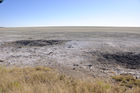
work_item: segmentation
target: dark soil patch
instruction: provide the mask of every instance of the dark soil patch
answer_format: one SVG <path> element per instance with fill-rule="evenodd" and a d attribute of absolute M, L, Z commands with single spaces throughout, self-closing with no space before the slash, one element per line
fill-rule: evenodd
<path fill-rule="evenodd" d="M 0 59 L 0 62 L 4 62 L 5 61 Z"/>
<path fill-rule="evenodd" d="M 58 45 L 68 41 L 64 40 L 21 40 L 19 41 L 9 42 L 4 45 L 11 46 L 15 46 L 22 47 L 26 46 L 24 47 L 28 46 L 33 47 L 31 46 L 40 47 L 51 45 Z"/>
<path fill-rule="evenodd" d="M 119 53 L 111 54 L 105 54 L 101 55 L 104 56 L 102 57 L 111 62 L 112 62 L 116 61 L 114 62 L 116 63 L 123 66 L 127 68 L 134 69 L 140 68 L 140 54 L 138 54 L 131 52 L 127 52 L 123 53 L 117 52 Z"/>
<path fill-rule="evenodd" d="M 89 53 L 94 57 L 96 58 L 99 63 L 100 61 L 100 64 L 115 65 L 116 64 L 126 68 L 133 69 L 140 69 L 140 53 L 130 52 L 122 52 L 108 53 L 104 53 L 99 51 L 95 51 L 93 52 L 87 52 Z"/>

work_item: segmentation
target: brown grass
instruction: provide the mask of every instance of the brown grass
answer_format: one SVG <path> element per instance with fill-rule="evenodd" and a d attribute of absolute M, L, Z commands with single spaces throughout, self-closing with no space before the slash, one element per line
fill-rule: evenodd
<path fill-rule="evenodd" d="M 136 78 L 129 74 L 127 74 L 123 75 L 113 76 L 112 78 L 116 81 L 122 86 L 125 86 L 130 88 L 138 86 L 136 87 L 140 87 L 140 79 L 136 79 Z"/>
<path fill-rule="evenodd" d="M 77 79 L 63 75 L 52 69 L 45 67 L 37 67 L 31 68 L 33 67 L 19 68 L 12 68 L 0 67 L 0 93 L 140 93 L 140 87 L 138 86 L 134 86 L 131 88 L 129 88 L 125 86 L 120 86 L 122 85 L 112 83 L 108 81 L 96 79 L 89 78 L 85 79 Z"/>

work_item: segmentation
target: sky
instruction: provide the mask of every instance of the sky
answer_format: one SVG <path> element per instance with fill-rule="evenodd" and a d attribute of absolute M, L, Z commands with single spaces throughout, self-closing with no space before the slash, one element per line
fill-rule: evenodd
<path fill-rule="evenodd" d="M 24 27 L 29 26 L 27 27 L 34 26 L 133 26 L 140 27 L 140 0 L 4 0 L 4 2 L 0 4 L 0 27 Z"/>

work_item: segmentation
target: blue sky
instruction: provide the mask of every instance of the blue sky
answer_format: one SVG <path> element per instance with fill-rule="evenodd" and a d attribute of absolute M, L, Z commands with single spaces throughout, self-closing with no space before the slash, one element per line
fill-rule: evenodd
<path fill-rule="evenodd" d="M 0 6 L 0 27 L 9 27 L 28 26 L 140 26 L 140 0 L 4 0 L 4 1 Z"/>

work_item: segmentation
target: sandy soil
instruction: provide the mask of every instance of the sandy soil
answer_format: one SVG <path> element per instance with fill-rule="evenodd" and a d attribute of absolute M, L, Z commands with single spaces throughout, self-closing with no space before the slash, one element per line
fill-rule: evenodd
<path fill-rule="evenodd" d="M 37 27 L 35 28 L 32 27 L 28 28 L 0 28 L 0 65 L 13 66 L 47 66 L 59 69 L 60 71 L 70 75 L 79 76 L 84 76 L 103 77 L 107 77 L 111 75 L 124 74 L 131 74 L 139 78 L 140 78 L 140 28 L 136 28 L 130 27 L 132 28 L 124 27 L 126 28 L 116 27 L 61 27 Z"/>

